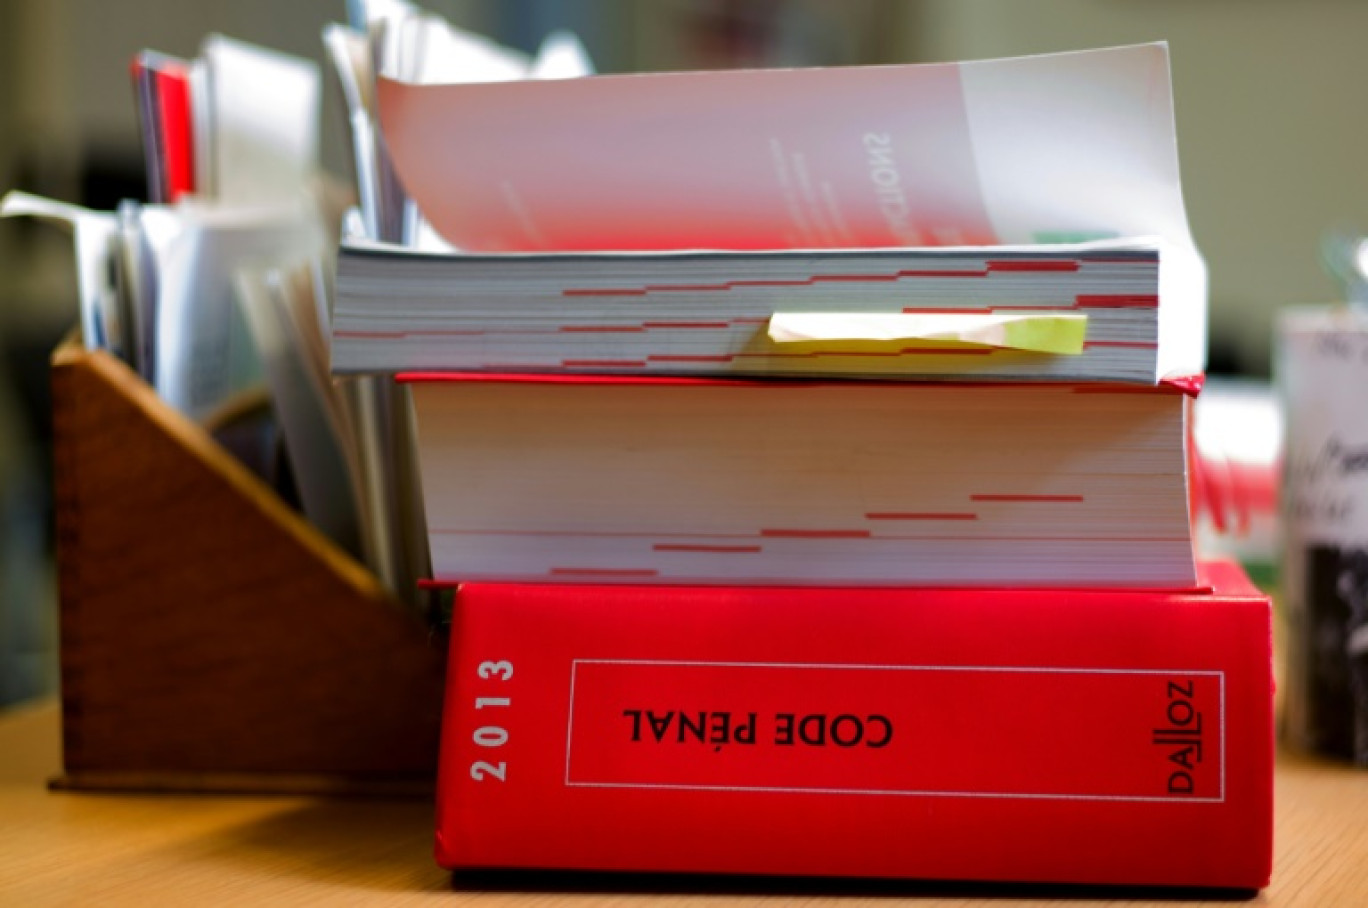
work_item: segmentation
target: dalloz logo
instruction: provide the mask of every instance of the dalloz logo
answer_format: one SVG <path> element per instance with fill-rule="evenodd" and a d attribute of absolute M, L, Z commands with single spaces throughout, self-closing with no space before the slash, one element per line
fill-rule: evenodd
<path fill-rule="evenodd" d="M 1198 705 L 1198 682 L 1195 677 L 1167 680 L 1163 724 L 1153 730 L 1152 743 L 1162 751 L 1168 764 L 1166 790 L 1170 795 L 1191 796 L 1197 794 L 1197 778 L 1207 758 L 1207 726 L 1206 715 Z"/>

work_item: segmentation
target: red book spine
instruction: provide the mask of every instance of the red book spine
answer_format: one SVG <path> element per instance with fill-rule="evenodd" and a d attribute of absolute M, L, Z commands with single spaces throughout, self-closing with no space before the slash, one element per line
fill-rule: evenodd
<path fill-rule="evenodd" d="M 1270 605 L 1232 566 L 1209 567 L 1209 593 L 466 585 L 457 592 L 438 799 L 437 860 L 448 868 L 527 868 L 825 875 L 1257 888 L 1267 884 L 1271 865 L 1273 731 Z"/>

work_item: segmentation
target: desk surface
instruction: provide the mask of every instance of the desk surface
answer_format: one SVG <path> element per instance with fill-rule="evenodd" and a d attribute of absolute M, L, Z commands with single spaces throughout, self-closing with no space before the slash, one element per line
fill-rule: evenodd
<path fill-rule="evenodd" d="M 642 904 L 648 891 L 652 908 L 772 902 L 773 883 L 682 883 L 650 878 L 548 878 L 520 875 L 455 880 L 431 862 L 431 805 L 420 801 L 333 800 L 299 797 L 205 797 L 101 795 L 47 792 L 43 782 L 59 770 L 58 711 L 52 703 L 0 714 L 0 905 L 329 903 L 390 905 L 429 904 L 561 908 Z M 1368 905 L 1368 772 L 1297 757 L 1281 756 L 1276 781 L 1276 859 L 1273 883 L 1257 902 L 1271 906 Z M 875 888 L 854 884 L 848 890 L 825 888 L 822 894 L 886 906 L 893 896 L 917 897 L 918 906 L 955 905 L 1063 904 L 1078 908 L 1095 903 L 1144 904 L 1129 893 L 915 885 Z M 777 895 L 811 902 L 816 893 L 799 881 L 779 883 Z"/>

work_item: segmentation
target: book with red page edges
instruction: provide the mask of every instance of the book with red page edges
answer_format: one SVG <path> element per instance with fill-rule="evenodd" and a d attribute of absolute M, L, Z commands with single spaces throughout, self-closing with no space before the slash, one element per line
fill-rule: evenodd
<path fill-rule="evenodd" d="M 1100 384 L 719 379 L 694 377 L 442 373 L 399 376 L 411 383 L 433 577 L 458 582 L 753 586 L 1192 589 L 1195 584 L 1185 437 L 1190 400 L 1179 387 Z"/>
<path fill-rule="evenodd" d="M 468 584 L 455 597 L 438 796 L 436 858 L 446 868 L 519 868 L 842 876 L 1256 889 L 1267 884 L 1271 869 L 1273 732 L 1270 602 L 1230 563 L 1203 565 L 1204 591 L 737 588 Z"/>

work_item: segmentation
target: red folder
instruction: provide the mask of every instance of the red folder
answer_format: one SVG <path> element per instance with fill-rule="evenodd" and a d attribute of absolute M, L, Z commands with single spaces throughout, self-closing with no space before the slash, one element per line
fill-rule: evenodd
<path fill-rule="evenodd" d="M 154 202 L 172 202 L 196 190 L 192 105 L 189 65 L 183 60 L 153 51 L 144 50 L 136 55 L 131 64 L 131 72 L 138 99 L 147 168 L 149 199 Z"/>
<path fill-rule="evenodd" d="M 167 197 L 171 202 L 196 191 L 194 159 L 193 119 L 188 67 L 180 65 L 169 65 L 157 71 L 156 80 L 163 148 Z"/>
<path fill-rule="evenodd" d="M 720 588 L 466 584 L 456 592 L 438 797 L 436 859 L 448 868 L 528 868 L 821 875 L 1256 888 L 1267 884 L 1271 865 L 1273 738 L 1270 603 L 1231 564 L 1204 565 L 1205 593 L 1047 590 Z"/>

